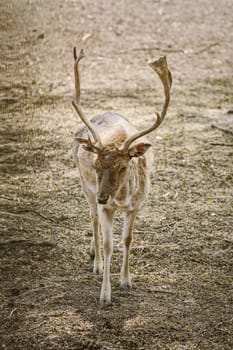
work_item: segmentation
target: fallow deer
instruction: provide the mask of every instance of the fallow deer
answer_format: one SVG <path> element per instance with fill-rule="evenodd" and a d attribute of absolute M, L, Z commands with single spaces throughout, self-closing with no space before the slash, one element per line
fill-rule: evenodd
<path fill-rule="evenodd" d="M 121 288 L 131 287 L 131 282 L 129 270 L 129 252 L 132 240 L 134 221 L 148 192 L 150 183 L 150 167 L 152 160 L 151 144 L 143 137 L 158 128 L 166 114 L 170 98 L 170 91 L 172 80 L 165 56 L 149 64 L 158 75 L 163 85 L 165 96 L 165 100 L 161 114 L 156 112 L 156 119 L 153 125 L 141 131 L 137 130 L 125 117 L 112 112 L 108 112 L 96 116 L 89 120 L 85 115 L 80 104 L 79 62 L 84 56 L 83 49 L 77 57 L 76 48 L 74 48 L 74 70 L 76 98 L 72 103 L 81 120 L 85 125 L 78 130 L 75 136 L 73 151 L 74 158 L 78 168 L 82 189 L 90 207 L 90 214 L 93 230 L 93 237 L 90 251 L 94 258 L 94 273 L 103 273 L 103 278 L 100 296 L 100 304 L 107 304 L 111 303 L 110 263 L 113 250 L 112 228 L 115 211 L 120 210 L 123 215 L 124 221 L 122 237 L 123 245 L 123 260 L 121 270 Z M 103 236 L 103 248 L 104 262 L 101 258 L 100 228 Z M 141 142 L 136 142 L 139 138 Z"/>

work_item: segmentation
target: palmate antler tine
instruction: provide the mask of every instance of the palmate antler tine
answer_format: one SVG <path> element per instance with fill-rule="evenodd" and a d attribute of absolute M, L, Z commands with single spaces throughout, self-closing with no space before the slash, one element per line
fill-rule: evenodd
<path fill-rule="evenodd" d="M 159 59 L 151 63 L 150 64 L 151 68 L 157 73 L 163 85 L 164 89 L 165 96 L 165 100 L 162 112 L 161 113 L 161 122 L 162 122 L 166 114 L 167 110 L 170 100 L 170 91 L 172 83 L 172 76 L 170 71 L 168 68 L 167 63 L 166 56 L 164 56 Z"/>
<path fill-rule="evenodd" d="M 159 127 L 159 126 L 162 122 L 166 114 L 170 99 L 170 90 L 172 82 L 172 78 L 171 73 L 168 68 L 167 63 L 166 57 L 165 56 L 149 64 L 152 68 L 158 75 L 163 84 L 165 96 L 165 100 L 161 114 L 161 116 L 157 111 L 156 114 L 157 118 L 153 125 L 150 127 L 138 132 L 127 139 L 123 145 L 122 149 L 126 152 L 131 144 L 137 139 L 150 133 Z"/>
<path fill-rule="evenodd" d="M 98 148 L 103 148 L 100 138 L 97 132 L 94 127 L 85 115 L 81 107 L 80 102 L 80 94 L 81 96 L 80 89 L 79 66 L 79 62 L 85 55 L 83 50 L 82 48 L 78 56 L 77 55 L 76 48 L 75 46 L 73 50 L 74 62 L 74 67 L 75 87 L 75 94 L 76 100 L 72 102 L 72 106 L 73 105 L 80 118 L 90 131 Z"/>

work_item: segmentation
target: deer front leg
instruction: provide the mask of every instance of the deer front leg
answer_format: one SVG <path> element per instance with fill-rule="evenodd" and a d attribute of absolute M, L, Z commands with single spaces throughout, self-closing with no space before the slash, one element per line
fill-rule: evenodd
<path fill-rule="evenodd" d="M 133 212 L 128 212 L 130 213 L 124 213 L 124 225 L 122 237 L 123 243 L 123 261 L 121 271 L 121 288 L 126 289 L 128 289 L 128 287 L 131 287 L 131 282 L 129 270 L 129 253 L 133 237 L 133 229 L 134 223 L 136 216 L 137 213 Z"/>
<path fill-rule="evenodd" d="M 99 214 L 101 226 L 103 237 L 103 243 L 104 261 L 104 265 L 103 278 L 100 297 L 100 303 L 103 304 L 107 304 L 111 303 L 111 294 L 110 271 L 110 266 L 113 249 L 112 229 L 112 225 L 113 221 L 114 211 L 104 208 L 100 207 L 99 212 Z"/>
<path fill-rule="evenodd" d="M 94 265 L 93 270 L 94 274 L 101 274 L 103 271 L 103 262 L 101 254 L 100 234 L 99 231 L 99 220 L 97 211 L 97 207 L 96 206 L 91 208 L 90 212 L 93 230 L 93 238 L 91 244 L 90 254 L 94 259 Z"/>
<path fill-rule="evenodd" d="M 78 163 L 79 173 L 80 180 L 83 191 L 90 208 L 90 217 L 92 225 L 93 233 L 93 237 L 91 242 L 90 253 L 91 257 L 95 260 L 94 261 L 93 273 L 98 274 L 102 273 L 103 269 L 103 262 L 102 258 L 101 253 L 100 234 L 98 213 L 96 201 L 96 197 L 95 193 L 92 192 L 89 183 L 85 181 L 84 177 L 80 163 Z"/>

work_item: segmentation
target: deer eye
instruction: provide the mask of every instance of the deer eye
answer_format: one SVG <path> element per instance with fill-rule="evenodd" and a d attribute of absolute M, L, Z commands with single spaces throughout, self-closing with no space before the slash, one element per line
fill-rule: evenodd
<path fill-rule="evenodd" d="M 120 168 L 120 173 L 124 172 L 125 170 L 126 172 L 127 166 L 125 166 Z"/>

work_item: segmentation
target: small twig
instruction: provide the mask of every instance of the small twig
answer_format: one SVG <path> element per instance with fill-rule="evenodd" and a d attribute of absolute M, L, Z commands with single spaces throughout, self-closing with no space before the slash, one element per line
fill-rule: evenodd
<path fill-rule="evenodd" d="M 4 242 L 0 242 L 0 246 L 2 246 L 12 244 L 18 244 L 23 243 L 31 246 L 35 245 L 38 246 L 42 246 L 55 247 L 55 244 L 51 242 L 47 241 L 35 242 L 37 241 L 32 241 L 24 239 L 19 239 L 17 240 L 9 240 Z"/>
<path fill-rule="evenodd" d="M 0 199 L 2 199 L 10 201 L 13 199 L 6 196 L 0 196 Z"/>
<path fill-rule="evenodd" d="M 21 294 L 23 296 L 36 292 L 46 289 L 52 288 L 55 286 L 44 286 L 42 287 L 33 289 L 26 291 Z"/>
<path fill-rule="evenodd" d="M 156 231 L 146 230 L 148 229 L 142 230 L 134 229 L 134 233 L 139 234 L 154 234 L 155 232 Z M 158 226 L 153 229 L 156 230 L 161 228 L 164 226 Z"/>
<path fill-rule="evenodd" d="M 154 289 L 152 288 L 148 290 L 149 292 L 160 293 L 175 294 L 176 294 L 176 292 L 168 290 Z"/>
<path fill-rule="evenodd" d="M 212 123 L 211 128 L 213 128 L 219 130 L 227 134 L 233 135 L 233 131 L 223 128 L 217 126 L 213 124 Z"/>
<path fill-rule="evenodd" d="M 131 50 L 134 51 L 149 51 L 154 50 L 166 52 L 176 53 L 177 52 L 185 53 L 186 52 L 182 49 L 171 49 L 167 48 L 155 47 L 148 47 L 146 48 L 135 48 Z"/>
<path fill-rule="evenodd" d="M 33 210 L 28 210 L 24 209 L 26 210 L 21 210 L 17 212 L 4 211 L 0 211 L 0 214 L 5 215 L 9 215 L 15 217 L 24 217 L 25 219 L 25 215 L 22 214 L 27 213 L 31 214 L 30 213 L 34 214 L 38 216 L 44 220 L 49 221 L 58 226 L 66 228 L 70 230 L 72 229 L 71 227 L 67 225 L 61 224 L 56 220 L 52 218 L 47 217 Z M 26 217 L 27 219 L 31 219 L 27 216 Z"/>
<path fill-rule="evenodd" d="M 13 314 L 17 309 L 18 308 L 14 308 L 10 313 L 8 317 L 9 318 L 11 318 Z"/>
<path fill-rule="evenodd" d="M 41 322 L 37 325 L 28 329 L 17 330 L 16 333 L 24 333 L 29 332 L 36 329 L 40 328 L 43 324 L 47 323 L 47 321 L 43 321 Z"/>
<path fill-rule="evenodd" d="M 212 146 L 221 146 L 232 147 L 233 145 L 233 144 L 218 143 L 217 143 L 211 143 Z"/>
<path fill-rule="evenodd" d="M 202 52 L 209 51 L 212 47 L 219 46 L 220 46 L 220 43 L 216 42 L 217 43 L 213 43 L 209 45 L 198 51 L 197 51 L 193 53 L 197 55 L 202 53 L 204 53 Z"/>

